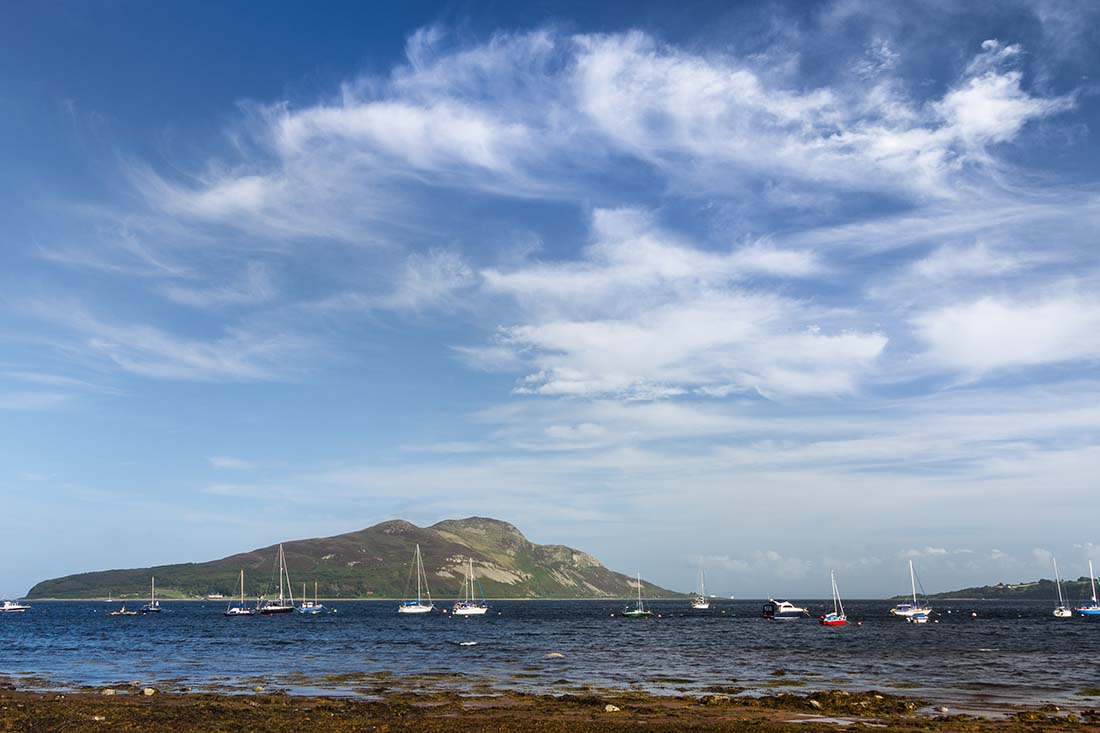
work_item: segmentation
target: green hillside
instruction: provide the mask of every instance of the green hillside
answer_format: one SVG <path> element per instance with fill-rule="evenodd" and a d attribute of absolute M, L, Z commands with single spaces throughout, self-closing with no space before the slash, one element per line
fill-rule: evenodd
<path fill-rule="evenodd" d="M 591 555 L 560 545 L 537 545 L 527 540 L 514 526 L 498 520 L 477 517 L 460 520 L 447 520 L 423 529 L 403 520 L 388 521 L 360 531 L 330 537 L 283 542 L 295 595 L 301 592 L 301 583 L 308 583 L 310 595 L 316 580 L 322 598 L 400 598 L 407 593 L 415 545 L 419 542 L 433 598 L 451 598 L 461 594 L 466 560 L 473 557 L 476 573 L 488 598 L 623 598 L 637 593 L 635 579 L 609 570 Z M 150 576 L 155 576 L 159 595 L 165 598 L 195 598 L 212 594 L 233 595 L 240 569 L 244 569 L 248 596 L 271 592 L 275 586 L 276 545 L 208 562 L 91 572 L 42 581 L 29 590 L 27 598 L 142 598 L 148 594 Z M 679 595 L 643 581 L 647 598 L 672 597 Z"/>
<path fill-rule="evenodd" d="M 1041 580 L 1010 584 L 1002 583 L 925 595 L 924 598 L 938 600 L 965 599 L 970 600 L 974 599 L 995 600 L 1001 599 L 1038 600 L 1053 600 L 1058 598 L 1054 580 L 1040 579 Z M 1067 601 L 1071 603 L 1087 599 L 1092 595 L 1088 577 L 1082 577 L 1075 581 L 1062 580 L 1063 594 Z M 909 596 L 897 596 L 896 599 L 902 599 Z"/>

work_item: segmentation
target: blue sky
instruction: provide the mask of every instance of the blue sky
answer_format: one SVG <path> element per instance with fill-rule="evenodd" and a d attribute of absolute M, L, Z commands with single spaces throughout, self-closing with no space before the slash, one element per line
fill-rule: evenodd
<path fill-rule="evenodd" d="M 689 588 L 701 556 L 716 592 L 826 596 L 832 567 L 850 596 L 904 591 L 906 559 L 916 558 L 928 590 L 1048 575 L 1052 553 L 1072 578 L 1100 553 L 1095 496 L 1100 465 L 1100 176 L 1100 12 L 1094 3 L 844 3 L 517 4 L 284 4 L 259 17 L 246 4 L 52 3 L 8 8 L 0 40 L 0 531 L 19 552 L 0 561 L 0 592 L 16 596 L 41 578 L 86 570 L 207 559 L 285 539 L 334 534 L 398 516 L 420 523 L 474 514 L 506 518 L 536 541 L 568 543 L 667 586 Z"/>

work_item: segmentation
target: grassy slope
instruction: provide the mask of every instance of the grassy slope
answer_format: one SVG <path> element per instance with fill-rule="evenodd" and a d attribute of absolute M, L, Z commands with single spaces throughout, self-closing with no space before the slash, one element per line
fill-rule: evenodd
<path fill-rule="evenodd" d="M 605 569 L 592 557 L 567 547 L 531 544 L 514 526 L 493 519 L 472 518 L 463 520 L 448 520 L 424 529 L 398 519 L 339 536 L 283 542 L 295 595 L 301 594 L 301 582 L 307 582 L 311 596 L 315 580 L 323 597 L 403 597 L 406 593 L 415 544 L 420 544 L 432 594 L 436 598 L 455 597 L 461 593 L 464 560 L 471 556 L 487 597 L 531 598 L 546 597 L 579 598 L 632 596 L 636 591 L 631 578 Z M 39 582 L 28 594 L 29 598 L 145 597 L 151 574 L 157 577 L 158 594 L 165 598 L 194 597 L 212 593 L 233 594 L 240 568 L 245 570 L 247 594 L 271 593 L 275 586 L 276 545 L 209 562 L 85 573 Z M 645 583 L 646 597 L 669 597 L 677 594 Z"/>

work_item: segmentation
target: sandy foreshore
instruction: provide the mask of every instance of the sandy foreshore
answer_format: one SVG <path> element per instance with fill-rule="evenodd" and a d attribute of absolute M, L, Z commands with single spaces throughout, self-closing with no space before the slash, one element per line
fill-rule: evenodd
<path fill-rule="evenodd" d="M 718 694 L 687 697 L 654 696 L 640 693 L 551 696 L 514 693 L 488 696 L 467 696 L 454 693 L 393 693 L 371 699 L 300 696 L 256 690 L 249 694 L 163 692 L 152 687 L 62 693 L 0 689 L 0 730 L 33 732 L 134 731 L 220 732 L 254 730 L 348 733 L 362 731 L 416 731 L 423 733 L 501 732 L 690 731 L 821 731 L 849 730 L 1015 732 L 1019 731 L 1100 730 L 1100 711 L 1039 709 L 993 718 L 937 712 L 925 701 L 874 692 L 820 691 L 804 695 L 789 693 L 752 699 Z"/>

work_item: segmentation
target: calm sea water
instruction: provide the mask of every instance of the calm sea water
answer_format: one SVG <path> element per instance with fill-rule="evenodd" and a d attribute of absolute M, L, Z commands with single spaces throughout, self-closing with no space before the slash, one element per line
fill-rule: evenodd
<path fill-rule="evenodd" d="M 301 693 L 364 694 L 363 674 L 392 673 L 391 683 L 406 677 L 418 688 L 471 690 L 475 687 L 557 693 L 581 691 L 583 687 L 637 689 L 679 694 L 699 692 L 714 686 L 743 686 L 752 694 L 827 688 L 880 689 L 915 695 L 963 710 L 989 710 L 1005 704 L 1053 703 L 1087 707 L 1089 700 L 1075 695 L 1082 687 L 1097 686 L 1100 651 L 1100 622 L 1054 619 L 1049 602 L 938 602 L 939 623 L 917 626 L 889 616 L 887 601 L 848 602 L 849 619 L 863 622 L 838 629 L 822 628 L 815 620 L 770 622 L 759 618 L 760 601 L 718 601 L 709 612 L 691 612 L 684 602 L 654 602 L 651 607 L 665 618 L 642 621 L 610 617 L 622 607 L 614 602 L 497 602 L 487 617 L 463 619 L 437 614 L 422 618 L 397 615 L 394 602 L 334 602 L 334 615 L 231 619 L 222 617 L 223 602 L 165 602 L 165 611 L 152 617 L 106 617 L 105 612 L 116 606 L 103 603 L 39 602 L 26 614 L 0 614 L 0 671 L 13 676 L 34 676 L 38 687 L 108 686 L 135 680 L 169 689 L 215 687 L 246 690 L 257 683 Z M 811 610 L 824 610 L 826 601 L 810 604 Z"/>

